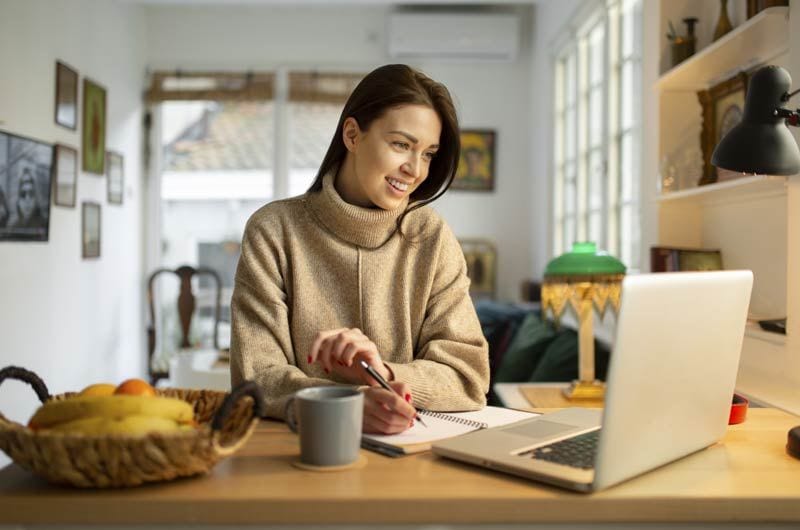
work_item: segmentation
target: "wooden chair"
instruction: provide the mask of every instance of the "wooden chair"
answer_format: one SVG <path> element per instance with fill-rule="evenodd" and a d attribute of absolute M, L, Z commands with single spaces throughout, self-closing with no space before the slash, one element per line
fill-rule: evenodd
<path fill-rule="evenodd" d="M 153 272 L 148 278 L 147 292 L 150 316 L 150 322 L 147 328 L 148 352 L 147 366 L 150 382 L 153 386 L 161 379 L 169 378 L 168 372 L 154 368 L 153 359 L 156 343 L 156 319 L 154 301 L 154 284 L 157 277 L 163 273 L 169 273 L 177 275 L 180 280 L 180 291 L 177 301 L 180 324 L 182 335 L 180 348 L 191 348 L 192 346 L 189 341 L 189 332 L 195 309 L 195 297 L 192 291 L 192 278 L 196 275 L 206 274 L 211 276 L 215 285 L 214 300 L 214 313 L 213 344 L 215 349 L 219 350 L 218 329 L 220 322 L 220 310 L 221 280 L 219 275 L 215 270 L 208 268 L 196 268 L 185 265 L 176 269 L 160 268 Z"/>

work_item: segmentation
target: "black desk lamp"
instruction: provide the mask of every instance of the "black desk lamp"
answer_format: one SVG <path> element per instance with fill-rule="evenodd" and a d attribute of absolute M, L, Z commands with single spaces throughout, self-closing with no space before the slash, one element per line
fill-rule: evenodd
<path fill-rule="evenodd" d="M 785 69 L 777 66 L 765 66 L 757 71 L 751 78 L 748 87 L 742 121 L 732 129 L 720 141 L 712 154 L 712 164 L 717 167 L 744 173 L 775 175 L 792 175 L 800 172 L 800 150 L 791 133 L 785 124 L 795 126 L 800 125 L 800 113 L 781 107 L 800 90 L 790 93 L 791 77 Z"/>
<path fill-rule="evenodd" d="M 791 133 L 785 125 L 800 126 L 800 110 L 790 110 L 782 107 L 789 99 L 800 91 L 789 92 L 791 85 L 791 77 L 785 69 L 777 66 L 765 66 L 757 71 L 752 77 L 748 87 L 742 121 L 724 136 L 714 150 L 711 161 L 714 166 L 743 173 L 777 175 L 792 175 L 800 172 L 800 150 Z M 788 431 L 787 452 L 796 458 L 800 458 L 800 425 Z"/>

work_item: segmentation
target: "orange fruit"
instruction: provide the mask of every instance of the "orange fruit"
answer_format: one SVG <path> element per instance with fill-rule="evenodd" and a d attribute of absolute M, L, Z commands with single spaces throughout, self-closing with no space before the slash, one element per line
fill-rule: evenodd
<path fill-rule="evenodd" d="M 115 396 L 122 394 L 126 395 L 149 396 L 155 396 L 155 389 L 148 383 L 141 379 L 133 378 L 124 381 L 117 386 L 114 392 Z"/>
<path fill-rule="evenodd" d="M 84 396 L 108 396 L 114 394 L 116 387 L 115 385 L 108 383 L 100 383 L 96 384 L 93 384 L 86 387 L 78 394 Z"/>

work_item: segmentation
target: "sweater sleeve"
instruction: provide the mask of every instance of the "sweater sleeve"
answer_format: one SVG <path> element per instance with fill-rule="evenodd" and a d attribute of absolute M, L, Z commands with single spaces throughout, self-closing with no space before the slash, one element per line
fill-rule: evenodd
<path fill-rule="evenodd" d="M 267 416 L 285 420 L 285 405 L 291 395 L 300 388 L 335 384 L 328 380 L 310 377 L 297 367 L 289 328 L 287 298 L 281 263 L 282 248 L 279 242 L 272 239 L 267 228 L 251 219 L 245 229 L 240 258 L 237 268 L 231 306 L 231 382 L 233 387 L 248 379 L 257 382 L 263 390 Z"/>
<path fill-rule="evenodd" d="M 428 303 L 415 358 L 411 363 L 385 363 L 392 371 L 396 380 L 407 382 L 411 386 L 415 406 L 431 410 L 446 411 L 476 410 L 485 406 L 489 383 L 488 345 L 483 335 L 469 292 L 470 281 L 467 275 L 465 258 L 458 241 L 447 226 L 443 225 L 443 235 L 430 297 Z"/>

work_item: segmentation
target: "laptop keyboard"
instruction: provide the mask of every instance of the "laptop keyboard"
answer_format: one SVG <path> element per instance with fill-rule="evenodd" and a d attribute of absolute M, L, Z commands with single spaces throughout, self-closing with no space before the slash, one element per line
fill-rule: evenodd
<path fill-rule="evenodd" d="M 593 469 L 600 429 L 537 448 L 519 455 L 582 469 Z"/>

